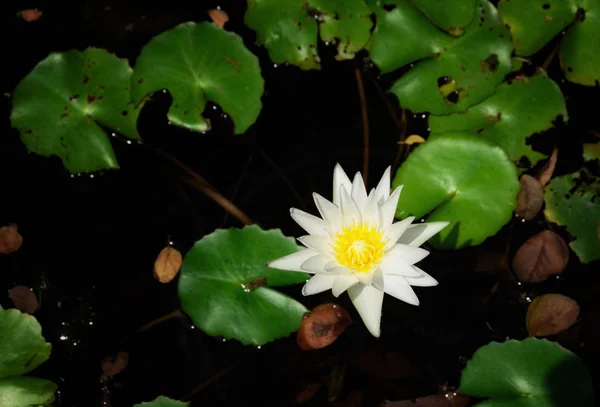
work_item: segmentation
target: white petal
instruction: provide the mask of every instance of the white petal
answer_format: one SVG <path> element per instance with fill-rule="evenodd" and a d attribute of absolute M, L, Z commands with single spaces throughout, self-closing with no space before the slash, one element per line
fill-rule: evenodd
<path fill-rule="evenodd" d="M 372 335 L 376 337 L 380 337 L 380 326 L 381 314 L 384 292 L 371 285 L 367 286 L 360 284 L 358 284 L 348 289 L 349 296 L 367 328 Z"/>
<path fill-rule="evenodd" d="M 311 249 L 304 249 L 297 252 L 269 262 L 267 265 L 269 267 L 278 269 L 282 270 L 304 272 L 300 267 L 305 261 L 312 257 L 319 254 L 319 253 Z"/>
<path fill-rule="evenodd" d="M 380 264 L 379 268 L 384 275 L 390 274 L 391 275 L 395 275 L 407 277 L 419 277 L 422 275 L 410 265 L 405 262 L 401 254 L 395 254 L 391 255 L 387 255 Z"/>
<path fill-rule="evenodd" d="M 406 218 L 401 221 L 394 223 L 388 227 L 385 231 L 385 237 L 388 241 L 385 246 L 384 250 L 391 248 L 398 240 L 410 225 L 415 218 L 414 215 Z"/>
<path fill-rule="evenodd" d="M 359 272 L 355 273 L 356 277 L 357 277 L 361 284 L 367 285 L 371 285 L 373 281 L 374 273 L 373 271 L 367 271 L 365 272 Z"/>
<path fill-rule="evenodd" d="M 407 264 L 412 265 L 422 260 L 429 255 L 429 251 L 419 247 L 415 247 L 403 244 L 396 244 L 393 248 L 389 250 L 386 256 L 391 256 L 400 255 Z"/>
<path fill-rule="evenodd" d="M 419 306 L 419 300 L 410 285 L 403 276 L 389 275 L 384 275 L 385 294 L 386 293 L 398 299 L 413 305 Z"/>
<path fill-rule="evenodd" d="M 328 271 L 340 266 L 338 261 L 334 259 L 332 260 L 330 257 L 330 261 L 327 262 L 325 266 L 325 269 Z"/>
<path fill-rule="evenodd" d="M 367 203 L 367 194 L 363 179 L 360 173 L 358 171 L 353 180 L 351 196 L 358 208 L 362 213 Z"/>
<path fill-rule="evenodd" d="M 390 165 L 385 171 L 375 190 L 376 201 L 380 203 L 387 199 L 390 195 L 391 183 L 390 177 L 391 167 Z"/>
<path fill-rule="evenodd" d="M 304 286 L 302 290 L 302 293 L 304 296 L 316 294 L 325 291 L 330 290 L 337 276 L 324 275 L 320 274 L 312 277 Z"/>
<path fill-rule="evenodd" d="M 411 277 L 407 277 L 406 279 L 409 284 L 413 286 L 429 287 L 438 285 L 438 282 L 432 277 L 421 269 L 415 266 L 411 266 L 423 275 L 415 278 Z"/>
<path fill-rule="evenodd" d="M 384 203 L 380 207 L 380 214 L 381 218 L 380 222 L 380 226 L 385 228 L 392 224 L 397 207 L 398 202 L 400 195 L 403 186 L 398 186 L 394 191 Z"/>
<path fill-rule="evenodd" d="M 351 287 L 359 283 L 359 280 L 353 275 L 337 275 L 332 287 L 332 292 L 335 297 L 337 297 Z"/>
<path fill-rule="evenodd" d="M 405 232 L 397 242 L 417 247 L 421 245 L 434 235 L 447 226 L 451 222 L 441 221 L 436 222 L 424 223 L 419 223 L 409 226 Z"/>
<path fill-rule="evenodd" d="M 338 207 L 317 193 L 313 193 L 314 201 L 320 213 L 323 218 L 331 227 L 331 231 L 336 232 L 340 227 L 340 211 Z"/>
<path fill-rule="evenodd" d="M 347 268 L 342 266 L 337 266 L 331 269 L 327 269 L 327 273 L 333 275 L 349 275 L 353 273 Z"/>
<path fill-rule="evenodd" d="M 331 241 L 330 237 L 325 236 L 311 235 L 306 235 L 298 238 L 299 241 L 307 247 L 315 250 L 322 254 L 328 255 L 332 255 L 331 245 Z"/>
<path fill-rule="evenodd" d="M 326 236 L 328 235 L 326 227 L 327 227 L 327 223 L 322 219 L 298 209 L 294 208 L 290 208 L 290 213 L 291 217 L 307 232 L 312 235 L 321 235 Z"/>
<path fill-rule="evenodd" d="M 367 198 L 367 202 L 364 208 L 361 213 L 363 222 L 365 222 L 377 227 L 380 222 L 379 211 L 379 207 L 375 198 L 372 194 L 371 196 Z"/>
<path fill-rule="evenodd" d="M 341 201 L 341 193 L 342 185 L 347 191 L 351 191 L 352 187 L 352 184 L 349 178 L 344 171 L 339 163 L 334 167 L 333 186 L 333 195 L 332 200 L 334 204 L 339 206 Z"/>
<path fill-rule="evenodd" d="M 300 267 L 301 270 L 309 273 L 318 274 L 323 274 L 327 273 L 325 266 L 330 260 L 330 256 L 322 255 L 319 254 L 310 258 L 301 264 Z"/>
<path fill-rule="evenodd" d="M 372 285 L 379 289 L 383 291 L 384 289 L 384 276 L 382 271 L 378 268 L 373 273 Z"/>
<path fill-rule="evenodd" d="M 343 220 L 344 225 L 349 225 L 354 224 L 361 221 L 360 213 L 355 203 L 345 188 L 342 188 L 341 193 L 341 209 Z"/>

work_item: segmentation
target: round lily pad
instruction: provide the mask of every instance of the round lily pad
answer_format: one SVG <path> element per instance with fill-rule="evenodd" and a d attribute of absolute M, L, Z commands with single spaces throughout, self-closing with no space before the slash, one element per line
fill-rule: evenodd
<path fill-rule="evenodd" d="M 470 107 L 467 111 L 444 116 L 429 116 L 429 126 L 432 132 L 463 131 L 475 132 L 501 146 L 513 161 L 518 162 L 522 156 L 526 156 L 533 165 L 546 156 L 533 150 L 527 143 L 527 138 L 533 134 L 551 128 L 555 119 L 560 116 L 568 120 L 567 110 L 564 98 L 559 87 L 544 73 L 540 73 L 533 77 L 520 77 L 510 82 L 501 84 L 494 95 L 480 103 Z"/>
<path fill-rule="evenodd" d="M 55 383 L 42 379 L 30 377 L 22 376 L 20 377 L 12 377 L 0 379 L 0 406 L 5 407 L 31 407 L 36 406 L 49 405 L 54 401 L 57 388 Z"/>
<path fill-rule="evenodd" d="M 592 175 L 586 169 L 578 172 L 556 177 L 545 188 L 545 208 L 544 213 L 547 219 L 560 225 L 566 226 L 567 230 L 575 239 L 568 244 L 584 264 L 600 259 L 600 244 L 598 232 L 600 221 L 600 180 Z"/>
<path fill-rule="evenodd" d="M 166 88 L 172 96 L 173 101 L 168 113 L 168 119 L 174 124 L 198 132 L 207 131 L 211 124 L 202 115 L 209 100 L 217 104 L 233 119 L 236 135 L 245 132 L 256 120 L 262 108 L 261 97 L 264 90 L 264 83 L 257 57 L 245 47 L 241 38 L 234 33 L 228 32 L 211 23 L 184 23 L 153 38 L 142 50 L 136 61 L 132 81 L 132 95 L 138 103 L 150 94 Z"/>
<path fill-rule="evenodd" d="M 414 112 L 428 112 L 438 115 L 462 111 L 492 95 L 497 85 L 503 81 L 505 75 L 511 70 L 512 62 L 511 58 L 512 46 L 508 29 L 504 26 L 493 5 L 487 0 L 478 1 L 474 17 L 462 36 L 456 38 L 441 31 L 417 8 L 410 1 L 396 0 L 386 0 L 380 8 L 376 8 L 377 22 L 369 47 L 371 58 L 383 72 L 390 72 L 415 61 L 415 65 L 392 86 L 391 90 L 398 98 L 402 106 Z"/>
<path fill-rule="evenodd" d="M 398 170 L 392 184 L 393 188 L 404 185 L 396 213 L 398 219 L 413 216 L 418 218 L 426 216 L 428 222 L 437 221 L 448 221 L 452 223 L 428 241 L 434 246 L 444 248 L 458 248 L 482 243 L 486 238 L 493 235 L 511 219 L 520 187 L 515 164 L 511 162 L 502 148 L 493 143 L 474 134 L 459 132 L 450 132 L 431 136 L 427 141 L 416 148 Z"/>
<path fill-rule="evenodd" d="M 136 127 L 138 113 L 131 100 L 130 85 L 132 70 L 127 61 L 119 58 L 103 49 L 89 48 L 84 51 L 55 52 L 39 63 L 15 88 L 12 100 L 11 125 L 19 130 L 21 138 L 28 150 L 46 157 L 56 155 L 61 159 L 66 169 L 73 173 L 95 171 L 119 167 L 109 139 L 102 126 L 133 139 L 139 139 Z"/>
<path fill-rule="evenodd" d="M 167 397 L 163 396 L 158 396 L 155 400 L 148 402 L 143 402 L 135 405 L 132 407 L 187 407 L 191 404 L 188 402 L 183 402 L 171 399 Z"/>
<path fill-rule="evenodd" d="M 296 0 L 287 1 L 269 0 L 265 1 L 249 0 L 248 7 L 245 17 L 245 24 L 257 32 L 257 41 L 268 48 L 272 61 L 276 63 L 290 63 L 306 70 L 320 68 L 320 60 L 317 53 L 317 31 L 320 31 L 320 36 L 323 41 L 337 43 L 338 53 L 338 59 L 352 59 L 357 51 L 362 49 L 369 39 L 372 26 L 371 11 L 364 0 Z"/>
<path fill-rule="evenodd" d="M 459 392 L 469 396 L 488 398 L 474 406 L 478 407 L 591 407 L 595 405 L 591 378 L 582 360 L 575 354 L 556 343 L 543 339 L 529 338 L 521 341 L 509 340 L 502 343 L 493 342 L 478 349 L 462 371 Z"/>
<path fill-rule="evenodd" d="M 474 14 L 477 2 L 476 0 L 446 0 L 442 2 L 438 0 L 413 0 L 412 2 L 433 22 L 439 27 L 454 36 L 461 36 L 464 32 L 464 28 L 472 21 Z"/>
<path fill-rule="evenodd" d="M 15 309 L 10 309 L 4 310 L 0 306 L 0 378 L 5 378 L 11 376 L 18 376 L 29 372 L 47 360 L 48 360 L 51 350 L 51 344 L 46 341 L 41 333 L 41 327 L 36 319 L 32 316 L 21 312 Z"/>
<path fill-rule="evenodd" d="M 200 329 L 210 335 L 235 339 L 245 344 L 261 345 L 287 335 L 299 328 L 304 313 L 308 311 L 301 303 L 271 288 L 305 282 L 308 278 L 308 274 L 270 269 L 266 265 L 269 261 L 298 251 L 298 247 L 292 238 L 287 238 L 278 230 L 265 231 L 256 226 L 248 226 L 242 229 L 218 230 L 197 242 L 185 256 L 179 282 L 179 294 L 183 309 Z"/>

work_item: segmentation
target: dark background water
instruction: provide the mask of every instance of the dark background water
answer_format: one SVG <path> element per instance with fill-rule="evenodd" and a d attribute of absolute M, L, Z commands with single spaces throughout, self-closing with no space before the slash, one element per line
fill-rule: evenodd
<path fill-rule="evenodd" d="M 371 338 L 345 295 L 335 301 L 350 311 L 356 322 L 330 347 L 314 352 L 300 352 L 293 335 L 257 349 L 206 336 L 184 319 L 174 319 L 139 333 L 138 328 L 179 308 L 176 281 L 163 286 L 152 278 L 152 266 L 158 252 L 170 241 L 184 253 L 196 240 L 217 228 L 240 227 L 240 222 L 183 182 L 184 173 L 148 146 L 166 151 L 197 171 L 264 228 L 281 228 L 289 237 L 303 234 L 289 216 L 289 206 L 315 211 L 310 194 L 314 191 L 330 197 L 332 168 L 339 161 L 350 175 L 362 168 L 363 142 L 360 104 L 354 68 L 363 70 L 371 134 L 369 185 L 374 186 L 386 167 L 395 162 L 399 132 L 386 103 L 400 112 L 393 97 L 382 95 L 378 89 L 391 83 L 358 57 L 356 61 L 334 62 L 335 50 L 319 44 L 324 69 L 307 73 L 291 66 L 273 66 L 265 49 L 255 46 L 255 34 L 243 25 L 245 1 L 148 3 L 139 1 L 16 1 L 3 3 L 2 91 L 9 94 L 21 79 L 50 52 L 101 46 L 133 63 L 140 49 L 150 38 L 185 21 L 208 21 L 207 10 L 220 6 L 231 16 L 226 28 L 241 35 L 249 49 L 259 56 L 266 84 L 262 114 L 246 135 L 233 136 L 231 123 L 210 106 L 213 129 L 203 136 L 167 125 L 168 94 L 158 95 L 143 111 L 139 126 L 145 145 L 129 145 L 118 138 L 111 138 L 121 170 L 71 178 L 58 159 L 29 154 L 9 123 L 10 99 L 3 96 L 0 141 L 0 224 L 17 223 L 25 242 L 17 253 L 0 257 L 0 306 L 12 306 L 5 292 L 18 283 L 33 288 L 42 305 L 35 315 L 42 324 L 44 337 L 54 346 L 50 360 L 30 374 L 51 379 L 59 385 L 58 406 L 99 406 L 108 401 L 117 407 L 150 400 L 161 394 L 177 399 L 220 372 L 225 373 L 193 397 L 194 405 L 292 405 L 297 393 L 313 382 L 324 384 L 308 405 L 329 405 L 328 396 L 338 405 L 376 405 L 381 401 L 418 397 L 439 392 L 442 386 L 459 386 L 460 370 L 475 349 L 491 341 L 527 337 L 524 321 L 529 297 L 545 292 L 562 292 L 578 301 L 582 310 L 580 323 L 556 339 L 583 357 L 595 379 L 599 375 L 593 357 L 598 348 L 599 287 L 598 262 L 580 266 L 573 252 L 566 272 L 542 284 L 527 286 L 474 271 L 479 250 L 434 251 L 422 266 L 440 281 L 439 287 L 415 289 L 422 302 L 419 308 L 385 298 L 381 339 Z M 548 69 L 567 97 L 570 121 L 547 134 L 539 148 L 550 151 L 555 140 L 559 146 L 558 174 L 578 169 L 581 142 L 600 130 L 597 114 L 599 90 L 565 83 L 556 60 Z M 540 218 L 524 223 L 516 219 L 483 246 L 510 256 L 531 235 L 549 227 Z M 102 387 L 100 360 L 120 351 L 130 353 L 129 367 Z M 300 299 L 300 286 L 284 289 L 309 307 L 334 300 L 330 293 Z M 18 10 L 38 7 L 45 14 L 37 23 L 27 23 L 16 16 Z M 408 133 L 426 134 L 426 119 L 408 114 Z M 298 198 L 279 175 L 284 174 L 297 191 Z M 535 61 L 543 62 L 554 42 Z M 553 228 L 567 238 L 563 229 Z"/>

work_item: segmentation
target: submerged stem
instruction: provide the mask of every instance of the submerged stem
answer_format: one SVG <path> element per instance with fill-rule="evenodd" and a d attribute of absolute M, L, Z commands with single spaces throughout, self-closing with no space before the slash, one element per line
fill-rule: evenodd
<path fill-rule="evenodd" d="M 355 74 L 358 90 L 361 106 L 361 113 L 363 129 L 363 141 L 364 145 L 363 154 L 363 170 L 362 175 L 365 186 L 367 186 L 368 173 L 369 161 L 369 132 L 368 113 L 363 81 L 361 72 L 359 68 L 355 66 Z"/>
<path fill-rule="evenodd" d="M 143 332 L 152 328 L 162 323 L 172 319 L 179 318 L 183 318 L 187 317 L 180 311 L 182 310 L 177 310 L 154 320 L 146 324 L 140 328 L 139 327 L 138 332 Z"/>

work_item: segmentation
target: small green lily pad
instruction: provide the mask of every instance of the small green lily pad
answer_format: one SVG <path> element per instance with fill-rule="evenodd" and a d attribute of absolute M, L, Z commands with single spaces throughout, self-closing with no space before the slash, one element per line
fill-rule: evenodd
<path fill-rule="evenodd" d="M 317 31 L 320 31 L 320 36 L 323 41 L 337 43 L 338 47 L 338 59 L 352 59 L 357 51 L 362 49 L 369 39 L 372 26 L 371 11 L 363 0 L 289 0 L 285 1 L 271 0 L 262 1 L 254 0 L 248 0 L 248 6 L 245 16 L 245 24 L 257 32 L 257 41 L 268 49 L 272 61 L 278 64 L 287 62 L 306 70 L 320 68 L 320 61 L 317 51 Z"/>
<path fill-rule="evenodd" d="M 187 407 L 191 404 L 188 402 L 183 402 L 171 399 L 167 397 L 163 396 L 158 396 L 155 400 L 148 402 L 143 402 L 135 405 L 132 407 Z"/>
<path fill-rule="evenodd" d="M 495 234 L 509 221 L 516 206 L 516 200 L 520 187 L 515 164 L 511 162 L 502 148 L 493 143 L 474 134 L 459 132 L 450 132 L 431 136 L 427 141 L 416 148 L 398 170 L 392 182 L 392 188 L 404 185 L 396 212 L 398 219 L 413 215 L 418 218 L 426 216 L 428 222 L 437 221 L 449 221 L 452 223 L 428 241 L 433 245 L 442 248 L 459 248 L 482 243 L 486 238 Z"/>
<path fill-rule="evenodd" d="M 575 239 L 568 244 L 577 255 L 582 263 L 589 263 L 600 258 L 600 244 L 598 234 L 598 225 L 600 221 L 600 180 L 584 169 L 578 172 L 556 177 L 545 187 L 545 216 L 550 221 L 566 227 L 568 231 Z"/>
<path fill-rule="evenodd" d="M 51 350 L 51 344 L 46 341 L 41 333 L 41 327 L 36 319 L 32 316 L 15 309 L 9 309 L 5 310 L 0 307 L 0 378 L 5 378 L 11 376 L 18 376 L 30 372 L 38 366 L 48 360 Z"/>
<path fill-rule="evenodd" d="M 430 116 L 429 125 L 431 132 L 466 131 L 475 132 L 501 146 L 514 162 L 518 162 L 521 157 L 526 156 L 533 165 L 546 156 L 533 150 L 527 143 L 527 138 L 533 134 L 551 128 L 555 119 L 559 116 L 563 116 L 564 120 L 568 120 L 567 110 L 564 98 L 559 87 L 544 73 L 540 73 L 531 78 L 523 77 L 500 85 L 493 96 L 476 105 L 470 107 L 467 111 L 444 116 Z"/>
<path fill-rule="evenodd" d="M 377 22 L 369 47 L 371 58 L 382 72 L 391 72 L 412 62 L 416 64 L 392 86 L 391 90 L 398 98 L 402 106 L 414 112 L 428 112 L 438 115 L 462 111 L 470 106 L 480 102 L 494 93 L 496 87 L 512 68 L 510 33 L 500 19 L 494 6 L 487 0 L 479 0 L 474 17 L 462 36 L 455 38 L 437 29 L 422 12 L 407 0 L 386 0 L 380 8 L 375 7 Z"/>
<path fill-rule="evenodd" d="M 417 6 L 432 22 L 453 36 L 461 36 L 464 32 L 464 28 L 472 21 L 477 3 L 477 0 L 446 0 L 441 2 L 438 0 L 412 0 L 413 4 Z"/>
<path fill-rule="evenodd" d="M 47 380 L 31 377 L 22 376 L 20 377 L 11 377 L 0 379 L 0 406 L 5 407 L 34 407 L 50 405 L 54 401 L 57 388 L 56 384 Z"/>
<path fill-rule="evenodd" d="M 598 167 L 600 170 L 600 142 L 595 142 L 597 143 L 587 143 L 583 144 L 583 156 L 585 161 L 589 161 L 598 160 Z"/>
<path fill-rule="evenodd" d="M 591 378 L 585 365 L 578 356 L 556 343 L 544 339 L 528 338 L 522 341 L 508 340 L 502 343 L 493 342 L 478 349 L 462 371 L 459 392 L 470 396 L 488 399 L 478 403 L 474 407 L 591 407 L 595 405 Z"/>
<path fill-rule="evenodd" d="M 183 309 L 200 329 L 210 335 L 239 340 L 245 344 L 261 345 L 287 335 L 299 328 L 303 314 L 308 311 L 301 303 L 271 288 L 305 282 L 309 276 L 303 273 L 275 270 L 265 266 L 269 261 L 296 252 L 298 247 L 292 238 L 287 238 L 278 230 L 265 231 L 256 226 L 248 226 L 242 229 L 218 230 L 197 242 L 184 258 L 179 283 L 179 294 Z"/>
<path fill-rule="evenodd" d="M 15 88 L 12 101 L 11 125 L 19 130 L 21 138 L 29 151 L 48 157 L 56 154 L 61 160 L 66 169 L 73 173 L 119 168 L 108 136 L 101 125 L 132 139 L 139 139 L 136 127 L 138 112 L 131 101 L 130 84 L 132 70 L 127 61 L 119 58 L 103 49 L 89 48 L 84 51 L 55 52 L 39 63 Z"/>
<path fill-rule="evenodd" d="M 234 33 L 228 32 L 211 23 L 184 23 L 153 38 L 142 50 L 136 62 L 132 79 L 132 95 L 138 103 L 152 93 L 164 89 L 169 91 L 173 99 L 167 118 L 174 124 L 198 132 L 208 131 L 210 124 L 203 116 L 208 100 L 218 104 L 233 120 L 236 134 L 244 133 L 256 120 L 262 108 L 261 98 L 264 90 L 264 82 L 257 57 L 245 47 L 241 38 Z"/>

